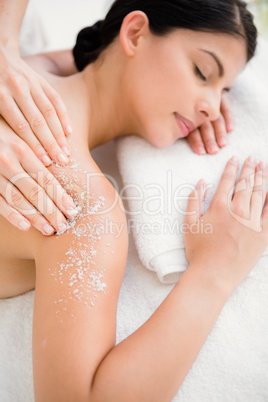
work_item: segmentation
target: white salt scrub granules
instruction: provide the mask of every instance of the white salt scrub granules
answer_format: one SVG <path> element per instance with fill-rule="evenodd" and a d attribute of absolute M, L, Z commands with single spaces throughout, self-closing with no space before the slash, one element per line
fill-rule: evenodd
<path fill-rule="evenodd" d="M 71 158 L 69 164 L 63 168 L 62 166 L 56 165 L 61 168 L 57 175 L 57 179 L 67 192 L 73 199 L 80 213 L 74 218 L 68 220 L 72 234 L 75 237 L 66 253 L 66 259 L 58 264 L 56 268 L 50 269 L 52 275 L 59 285 L 66 285 L 66 273 L 68 278 L 68 294 L 65 295 L 65 299 L 55 301 L 59 306 L 58 314 L 62 311 L 67 311 L 65 304 L 67 304 L 67 299 L 82 303 L 88 308 L 94 306 L 98 295 L 101 291 L 106 295 L 106 283 L 103 281 L 105 270 L 100 267 L 96 267 L 95 260 L 97 252 L 94 246 L 101 240 L 101 235 L 103 231 L 103 225 L 102 218 L 96 215 L 103 205 L 105 200 L 103 196 L 96 196 L 90 193 L 90 187 L 88 181 L 89 172 L 79 169 L 77 161 Z M 79 224 L 78 220 L 81 220 L 90 216 L 90 224 Z M 71 184 L 69 178 L 72 177 Z M 71 173 L 69 169 L 73 169 Z M 60 236 L 60 233 L 55 234 Z M 110 243 L 105 246 L 110 246 Z"/>

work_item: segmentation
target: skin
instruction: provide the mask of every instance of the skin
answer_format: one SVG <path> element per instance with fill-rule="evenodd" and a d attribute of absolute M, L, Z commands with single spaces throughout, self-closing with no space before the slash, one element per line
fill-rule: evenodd
<path fill-rule="evenodd" d="M 176 31 L 165 38 L 156 38 L 150 32 L 146 15 L 136 10 L 125 18 L 118 38 L 101 56 L 97 62 L 87 67 L 84 72 L 67 78 L 58 77 L 50 73 L 42 73 L 62 96 L 74 122 L 73 142 L 69 142 L 73 159 L 79 161 L 81 171 L 52 166 L 49 171 L 60 179 L 62 173 L 66 176 L 69 194 L 81 195 L 83 188 L 82 171 L 93 175 L 89 201 L 93 207 L 100 193 L 106 198 L 97 215 L 80 214 L 75 225 L 87 224 L 91 227 L 105 218 L 125 228 L 118 239 L 111 233 L 102 234 L 98 240 L 88 239 L 85 245 L 71 230 L 62 235 L 46 238 L 33 228 L 25 233 L 19 232 L 4 219 L 0 219 L 0 267 L 6 266 L 9 270 L 1 271 L 2 297 L 14 296 L 35 287 L 33 331 L 33 358 L 36 401 L 170 401 L 183 381 L 213 326 L 225 303 L 239 283 L 246 277 L 268 244 L 268 204 L 265 189 L 268 177 L 267 168 L 251 159 L 246 160 L 239 181 L 254 177 L 255 187 L 236 192 L 230 201 L 228 196 L 235 186 L 239 163 L 235 158 L 228 162 L 221 181 L 210 207 L 203 217 L 200 208 L 205 197 L 205 186 L 201 181 L 190 196 L 185 223 L 191 224 L 205 218 L 214 226 L 215 236 L 188 233 L 184 238 L 189 266 L 182 278 L 151 318 L 137 331 L 115 347 L 116 307 L 127 257 L 128 241 L 125 215 L 119 200 L 110 208 L 118 194 L 102 174 L 90 155 L 90 150 L 116 137 L 137 132 L 144 138 L 158 147 L 169 146 L 183 136 L 174 116 L 174 111 L 193 121 L 196 127 L 219 114 L 220 98 L 224 89 L 232 85 L 235 78 L 245 65 L 245 46 L 239 39 L 221 35 Z M 104 278 L 108 293 L 100 292 L 93 307 L 88 308 L 84 296 L 80 302 L 70 297 L 69 274 L 73 269 L 62 271 L 61 285 L 50 272 L 59 273 L 58 263 L 66 263 L 66 253 L 71 249 L 82 251 L 91 244 L 97 252 L 92 269 L 99 273 L 105 267 Z M 215 52 L 223 60 L 226 71 L 225 77 L 218 78 L 215 61 L 198 51 L 199 46 Z M 51 71 L 61 67 L 55 58 L 54 64 L 41 57 L 30 60 L 33 66 L 40 71 L 45 67 Z M 209 77 L 207 83 L 196 76 L 193 66 L 193 61 Z M 249 213 L 253 217 L 248 227 L 234 218 L 242 212 L 245 218 Z M 94 291 L 82 281 L 80 290 L 91 299 Z M 80 196 L 78 202 L 85 213 L 87 207 Z M 65 309 L 60 309 L 59 300 L 63 300 Z"/>
<path fill-rule="evenodd" d="M 70 153 L 65 135 L 71 135 L 71 129 L 70 120 L 64 104 L 54 89 L 39 75 L 26 64 L 20 56 L 19 49 L 19 35 L 22 22 L 28 4 L 28 0 L 0 0 L 0 23 L 1 27 L 0 44 L 0 113 L 18 135 L 21 138 L 33 149 L 37 157 L 48 167 L 51 163 L 51 158 L 61 164 L 67 163 Z"/>

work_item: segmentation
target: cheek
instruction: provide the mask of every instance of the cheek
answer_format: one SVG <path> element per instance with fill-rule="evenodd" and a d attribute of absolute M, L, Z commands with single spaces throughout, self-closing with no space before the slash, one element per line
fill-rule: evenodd
<path fill-rule="evenodd" d="M 153 62 L 151 59 L 139 64 L 134 64 L 129 72 L 129 89 L 131 96 L 131 105 L 137 124 L 137 133 L 154 146 L 158 148 L 165 148 L 170 146 L 175 142 L 179 135 L 178 128 L 175 120 L 174 111 L 188 118 L 193 117 L 195 85 L 193 73 L 190 67 L 184 63 L 178 64 L 172 58 L 161 60 L 158 54 L 158 62 Z"/>

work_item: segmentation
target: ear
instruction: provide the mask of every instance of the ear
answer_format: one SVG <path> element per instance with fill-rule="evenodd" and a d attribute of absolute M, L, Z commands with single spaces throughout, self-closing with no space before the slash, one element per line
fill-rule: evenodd
<path fill-rule="evenodd" d="M 147 16 L 144 12 L 140 11 L 133 11 L 126 16 L 123 21 L 120 31 L 120 41 L 124 51 L 127 56 L 132 57 L 134 56 L 139 43 L 139 39 L 144 36 L 150 32 L 149 25 L 149 21 Z"/>

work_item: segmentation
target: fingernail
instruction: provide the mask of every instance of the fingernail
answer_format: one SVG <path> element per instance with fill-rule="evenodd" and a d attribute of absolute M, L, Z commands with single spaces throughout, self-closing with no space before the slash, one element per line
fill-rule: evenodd
<path fill-rule="evenodd" d="M 28 230 L 31 226 L 27 221 L 23 221 L 19 222 L 19 225 L 20 229 L 24 230 Z"/>
<path fill-rule="evenodd" d="M 204 180 L 202 179 L 197 183 L 196 188 L 199 189 L 203 186 L 204 186 Z"/>
<path fill-rule="evenodd" d="M 203 155 L 207 154 L 206 153 L 205 149 L 203 147 L 199 147 L 197 150 L 198 154 Z"/>
<path fill-rule="evenodd" d="M 77 207 L 74 202 L 72 198 L 70 197 L 68 197 L 66 201 L 66 207 L 67 211 L 68 209 L 72 210 L 73 209 L 77 209 Z"/>
<path fill-rule="evenodd" d="M 75 217 L 78 213 L 79 211 L 75 208 L 71 208 L 67 210 L 68 215 L 71 217 Z"/>
<path fill-rule="evenodd" d="M 210 146 L 208 149 L 208 150 L 210 153 L 214 153 L 219 151 L 219 147 L 215 146 Z"/>
<path fill-rule="evenodd" d="M 50 158 L 46 155 L 43 155 L 41 159 L 43 163 L 47 166 L 52 164 L 52 162 Z"/>
<path fill-rule="evenodd" d="M 234 130 L 234 126 L 231 122 L 231 124 L 229 124 L 228 129 L 229 132 Z"/>
<path fill-rule="evenodd" d="M 55 232 L 55 229 L 51 226 L 49 224 L 45 224 L 43 228 L 44 232 L 49 235 Z"/>
<path fill-rule="evenodd" d="M 60 153 L 57 157 L 59 163 L 68 163 L 68 159 L 65 155 L 61 154 Z"/>
<path fill-rule="evenodd" d="M 257 165 L 258 170 L 265 170 L 266 166 L 266 165 L 262 160 L 258 165 L 258 167 Z"/>
<path fill-rule="evenodd" d="M 239 161 L 238 157 L 237 156 L 233 156 L 230 160 L 231 161 L 234 163 L 238 163 Z"/>
<path fill-rule="evenodd" d="M 226 146 L 227 144 L 227 140 L 223 138 L 221 139 L 219 139 L 219 145 L 222 146 Z"/>
<path fill-rule="evenodd" d="M 70 150 L 67 146 L 63 146 L 62 149 L 64 153 L 68 156 L 70 156 Z"/>
<path fill-rule="evenodd" d="M 256 163 L 256 161 L 254 157 L 252 156 L 251 155 L 248 159 L 249 162 L 255 165 Z"/>
<path fill-rule="evenodd" d="M 71 125 L 67 125 L 66 130 L 66 132 L 70 135 L 71 135 L 73 131 Z"/>
<path fill-rule="evenodd" d="M 58 227 L 58 233 L 64 233 L 68 228 L 68 226 L 66 224 L 62 223 L 63 224 L 59 224 Z"/>

